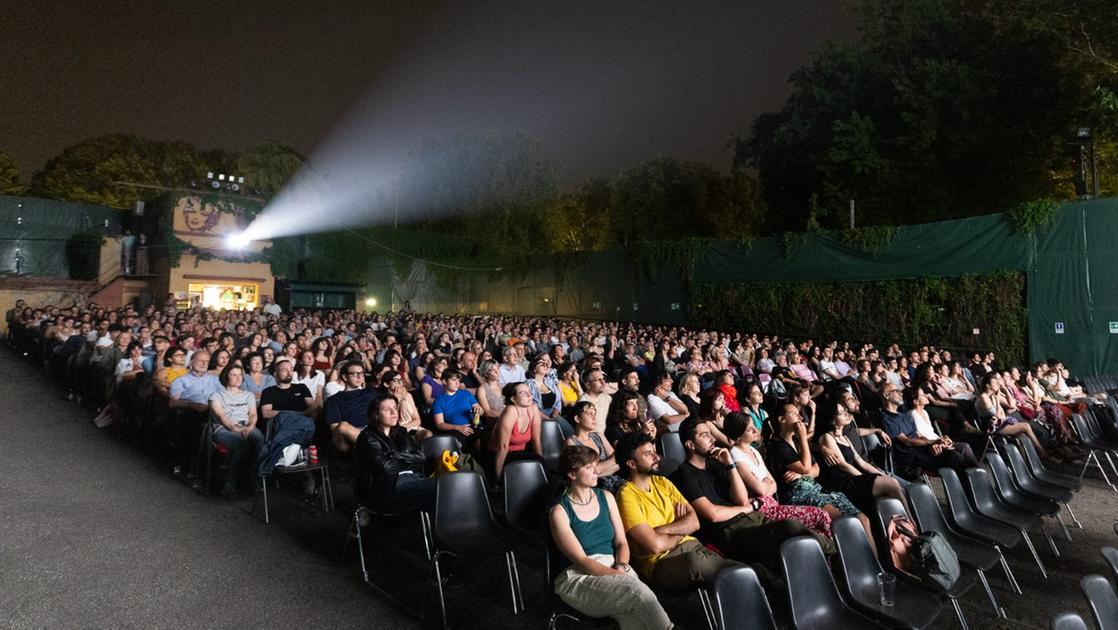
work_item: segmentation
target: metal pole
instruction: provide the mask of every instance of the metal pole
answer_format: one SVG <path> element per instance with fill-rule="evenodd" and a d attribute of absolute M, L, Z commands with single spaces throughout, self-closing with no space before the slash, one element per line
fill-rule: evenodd
<path fill-rule="evenodd" d="M 855 200 L 850 198 L 849 207 L 849 226 L 851 230 L 855 229 Z"/>

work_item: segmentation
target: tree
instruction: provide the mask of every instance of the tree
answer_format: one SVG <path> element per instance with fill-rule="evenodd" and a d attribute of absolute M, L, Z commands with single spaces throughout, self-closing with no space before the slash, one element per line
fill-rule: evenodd
<path fill-rule="evenodd" d="M 763 184 L 764 198 L 782 222 L 773 229 L 804 228 L 811 219 L 827 227 L 843 227 L 849 200 L 857 201 L 859 225 L 917 222 L 999 211 L 1039 197 L 1072 197 L 1069 141 L 1082 120 L 1102 118 L 1090 114 L 1099 101 L 1100 77 L 1107 76 L 1114 38 L 1098 56 L 1089 55 L 1084 37 L 1074 34 L 1094 0 L 1070 1 L 1065 25 L 1055 29 L 1043 14 L 1054 10 L 1050 2 L 997 0 L 867 0 L 858 4 L 863 38 L 857 45 L 829 45 L 791 76 L 793 91 L 780 111 L 755 119 L 749 136 L 736 142 L 735 169 L 755 168 Z M 1112 10 L 1102 22 L 1114 23 Z"/>
<path fill-rule="evenodd" d="M 627 246 L 650 240 L 672 240 L 684 237 L 745 238 L 756 235 L 765 212 L 754 177 L 742 172 L 726 176 L 707 164 L 682 160 L 671 157 L 659 157 L 624 172 L 612 187 L 610 223 L 616 244 Z"/>
<path fill-rule="evenodd" d="M 273 140 L 266 142 L 243 153 L 238 156 L 230 173 L 245 177 L 246 185 L 259 191 L 262 196 L 269 197 L 274 196 L 301 170 L 306 158 L 288 143 Z"/>
<path fill-rule="evenodd" d="M 548 252 L 581 252 L 602 250 L 612 244 L 610 220 L 612 187 L 608 179 L 588 179 L 569 192 L 560 195 L 546 208 L 543 228 L 546 232 Z"/>
<path fill-rule="evenodd" d="M 98 204 L 120 208 L 131 208 L 137 201 L 151 199 L 162 194 L 161 190 L 129 185 L 134 184 L 162 187 L 180 187 L 203 176 L 206 167 L 192 145 L 179 142 L 155 142 L 128 135 L 116 134 L 92 138 L 68 147 L 59 155 L 49 160 L 43 169 L 33 176 L 31 192 L 37 196 L 70 201 Z"/>
<path fill-rule="evenodd" d="M 13 159 L 3 151 L 0 151 L 0 195 L 23 195 L 26 189 L 21 180 L 19 171 Z"/>

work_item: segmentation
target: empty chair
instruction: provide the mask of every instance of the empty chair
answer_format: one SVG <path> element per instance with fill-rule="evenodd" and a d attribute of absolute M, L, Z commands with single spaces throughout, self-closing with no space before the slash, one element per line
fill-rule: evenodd
<path fill-rule="evenodd" d="M 777 627 L 765 592 L 754 570 L 745 566 L 723 569 L 716 577 L 713 583 L 715 601 L 714 605 L 720 630 L 776 630 Z"/>
<path fill-rule="evenodd" d="M 1081 481 L 1091 463 L 1095 465 L 1103 479 L 1114 491 L 1118 493 L 1118 488 L 1111 481 L 1097 456 L 1101 453 L 1109 462 L 1113 471 L 1114 465 L 1110 458 L 1108 451 L 1110 446 L 1093 433 L 1083 416 L 1077 413 L 1072 415 L 1073 426 L 1078 434 L 1081 444 L 1090 451 L 1079 476 Z"/>
<path fill-rule="evenodd" d="M 1081 486 L 1080 480 L 1073 476 L 1049 470 L 1043 464 L 1031 440 L 1024 436 L 1019 436 L 1017 442 L 1032 475 L 1039 480 L 1064 487 L 1077 493 Z"/>
<path fill-rule="evenodd" d="M 435 462 L 442 457 L 443 452 L 459 453 L 460 449 L 460 445 L 456 437 L 452 435 L 435 435 L 423 440 L 420 444 L 421 450 L 425 459 L 427 468 L 432 468 Z"/>
<path fill-rule="evenodd" d="M 1082 530 L 1082 527 L 1070 505 L 1070 501 L 1075 494 L 1066 487 L 1042 481 L 1034 477 L 1028 467 L 1020 451 L 1015 444 L 1007 441 L 1000 445 L 1012 475 L 1012 481 L 1021 490 L 1034 495 L 1040 496 L 1060 504 L 1068 513 L 1073 523 Z M 1061 526 L 1064 527 L 1061 516 L 1057 513 L 1056 517 L 1061 520 Z"/>
<path fill-rule="evenodd" d="M 997 615 L 1005 618 L 1005 611 L 999 604 L 988 582 L 985 572 L 1001 563 L 1006 572 L 1007 579 L 1015 592 L 1020 593 L 1020 589 L 1008 565 L 1000 548 L 996 545 L 963 535 L 951 528 L 947 522 L 937 499 L 929 487 L 922 484 L 914 484 L 907 489 L 913 515 L 920 531 L 933 531 L 941 535 L 955 551 L 961 563 L 974 569 Z"/>
<path fill-rule="evenodd" d="M 794 625 L 799 630 L 844 630 L 880 626 L 877 622 L 847 606 L 840 596 L 821 548 L 814 538 L 803 536 L 786 540 L 781 546 L 781 557 Z"/>
<path fill-rule="evenodd" d="M 1078 614 L 1070 612 L 1065 612 L 1054 615 L 1050 623 L 1051 630 L 1089 630 L 1085 622 Z"/>
<path fill-rule="evenodd" d="M 663 459 L 671 459 L 680 462 L 685 461 L 687 457 L 686 452 L 682 444 L 678 433 L 672 432 L 667 432 L 660 436 L 660 446 Z"/>
<path fill-rule="evenodd" d="M 564 441 L 559 423 L 552 420 L 544 420 L 541 425 L 541 442 L 543 463 L 548 473 L 553 474 L 557 473 L 559 458 L 564 446 Z"/>
<path fill-rule="evenodd" d="M 987 459 L 995 489 L 1001 502 L 1007 506 L 1044 516 L 1057 517 L 1061 509 L 1060 504 L 1041 496 L 1028 493 L 1020 489 L 1017 485 L 1005 463 L 997 453 L 990 453 Z M 1057 519 L 1067 541 L 1071 542 L 1072 538 L 1063 521 Z"/>
<path fill-rule="evenodd" d="M 981 469 L 968 469 L 966 473 L 968 495 L 976 512 L 982 516 L 1009 526 L 1018 530 L 1041 570 L 1043 576 L 1047 579 L 1047 572 L 1028 534 L 1029 531 L 1041 531 L 1047 537 L 1057 555 L 1060 555 L 1054 543 L 1044 529 L 1041 517 L 1035 514 L 1012 508 L 1000 502 L 986 471 Z"/>
<path fill-rule="evenodd" d="M 447 626 L 446 610 L 440 560 L 445 554 L 475 560 L 503 553 L 505 561 L 514 615 L 523 609 L 523 600 L 511 537 L 498 526 L 493 518 L 485 488 L 485 483 L 481 475 L 475 472 L 456 472 L 437 476 L 436 503 L 433 524 L 433 536 L 436 550 L 432 558 L 432 567 L 435 577 L 444 628 Z"/>
<path fill-rule="evenodd" d="M 1108 546 L 1101 547 L 1100 553 L 1109 565 L 1115 575 L 1116 579 L 1118 579 L 1118 549 Z"/>
<path fill-rule="evenodd" d="M 962 483 L 953 469 L 944 468 L 939 470 L 939 475 L 943 483 L 949 509 L 950 523 L 957 529 L 967 535 L 991 542 L 1004 549 L 1015 547 L 1022 540 L 1022 535 L 1017 529 L 996 521 L 984 517 L 974 511 L 967 498 Z"/>
<path fill-rule="evenodd" d="M 1080 582 L 1080 587 L 1088 601 L 1097 624 L 1099 630 L 1118 630 L 1118 597 L 1110 583 L 1107 579 L 1099 575 L 1086 575 Z"/>
<path fill-rule="evenodd" d="M 877 619 L 910 628 L 925 628 L 933 623 L 942 609 L 942 600 L 926 590 L 898 580 L 896 585 L 894 606 L 882 606 L 878 574 L 882 572 L 882 568 L 874 554 L 860 521 L 852 517 L 842 517 L 833 522 L 832 529 L 844 575 L 844 589 L 850 602 L 859 610 Z"/>
<path fill-rule="evenodd" d="M 908 516 L 905 506 L 898 499 L 879 499 L 876 504 L 876 512 L 877 520 L 874 534 L 879 537 L 878 546 L 881 551 L 879 555 L 883 560 L 887 568 L 897 571 L 898 567 L 892 566 L 892 558 L 889 552 L 888 533 L 888 525 L 892 520 L 894 516 Z M 975 582 L 974 577 L 967 573 L 961 573 L 955 583 L 948 589 L 944 589 L 937 584 L 924 580 L 918 580 L 898 573 L 899 580 L 907 579 L 930 592 L 943 595 L 949 598 L 962 628 L 966 630 L 969 628 L 958 599 L 972 588 Z"/>
<path fill-rule="evenodd" d="M 550 488 L 545 471 L 541 462 L 535 459 L 514 461 L 505 465 L 503 475 L 504 516 L 509 527 L 519 534 L 529 543 L 535 545 L 541 542 L 546 531 L 547 506 L 551 498 Z M 550 558 L 545 549 L 544 554 L 545 569 Z"/>

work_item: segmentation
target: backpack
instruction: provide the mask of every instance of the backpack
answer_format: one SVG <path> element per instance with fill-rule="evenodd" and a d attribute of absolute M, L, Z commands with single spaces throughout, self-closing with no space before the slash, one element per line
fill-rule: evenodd
<path fill-rule="evenodd" d="M 906 516 L 896 515 L 889 522 L 886 533 L 893 565 L 900 571 L 921 580 L 929 581 L 946 590 L 952 588 L 960 576 L 961 571 L 957 555 L 944 538 L 936 532 L 927 532 L 919 535 L 914 525 Z"/>

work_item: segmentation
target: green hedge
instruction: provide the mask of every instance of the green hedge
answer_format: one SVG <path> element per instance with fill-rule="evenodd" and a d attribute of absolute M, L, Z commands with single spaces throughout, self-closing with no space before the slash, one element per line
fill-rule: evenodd
<path fill-rule="evenodd" d="M 1025 274 L 1006 271 L 987 274 L 945 278 L 924 278 L 866 282 L 830 283 L 757 283 L 743 284 L 693 283 L 690 298 L 691 321 L 703 326 L 826 341 L 835 340 L 881 344 L 900 343 L 905 349 L 921 343 L 957 349 L 978 349 L 995 351 L 1002 365 L 1022 365 L 1027 359 Z M 981 330 L 977 339 L 971 335 L 974 328 Z"/>

